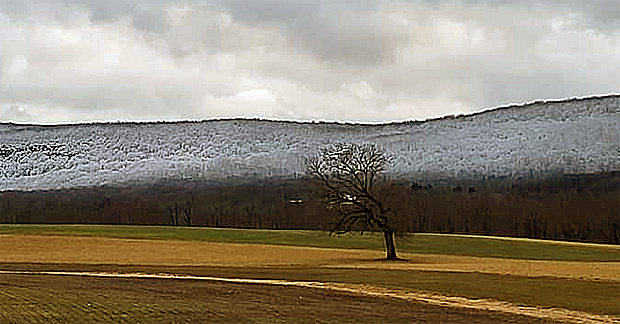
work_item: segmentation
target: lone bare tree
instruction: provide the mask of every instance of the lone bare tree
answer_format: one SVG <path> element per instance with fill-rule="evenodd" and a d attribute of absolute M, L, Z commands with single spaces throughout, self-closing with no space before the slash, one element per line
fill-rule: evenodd
<path fill-rule="evenodd" d="M 304 160 L 307 174 L 321 183 L 323 189 L 326 207 L 334 211 L 338 220 L 335 228 L 331 232 L 342 233 L 361 228 L 368 230 L 377 229 L 383 232 L 387 260 L 397 260 L 394 238 L 395 230 L 390 222 L 391 209 L 386 207 L 382 197 L 375 192 L 375 187 L 384 168 L 392 159 L 384 154 L 381 148 L 373 144 L 340 143 L 330 145 L 322 149 L 317 156 L 305 158 Z"/>

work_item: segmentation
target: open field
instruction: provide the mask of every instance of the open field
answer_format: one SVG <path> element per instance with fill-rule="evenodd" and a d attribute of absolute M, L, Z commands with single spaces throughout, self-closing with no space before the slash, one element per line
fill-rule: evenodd
<path fill-rule="evenodd" d="M 220 228 L 192 227 L 110 225 L 17 225 L 1 224 L 0 234 L 87 236 L 139 239 L 173 240 L 276 245 L 373 250 L 383 251 L 382 236 L 367 233 L 336 236 L 323 231 L 305 230 L 267 230 Z M 538 240 L 462 235 L 416 233 L 403 238 L 397 238 L 397 251 L 407 253 L 453 255 L 535 260 L 596 261 L 620 261 L 620 245 L 593 244 L 543 240 Z"/>
<path fill-rule="evenodd" d="M 480 273 L 529 277 L 547 277 L 571 279 L 581 279 L 620 282 L 620 262 L 603 261 L 598 262 L 505 259 L 448 255 L 401 253 L 401 257 L 407 258 L 411 262 L 384 262 L 375 260 L 384 256 L 382 251 L 371 250 L 304 247 L 252 244 L 223 243 L 192 241 L 127 239 L 100 237 L 40 236 L 0 234 L 0 244 L 4 252 L 0 255 L 0 263 L 84 264 L 148 265 L 157 266 L 279 267 L 300 266 L 339 269 L 413 270 L 426 271 Z"/>
<path fill-rule="evenodd" d="M 0 322 L 5 323 L 190 323 L 473 323 L 481 324 L 504 323 L 544 324 L 552 322 L 531 317 L 503 315 L 499 313 L 441 307 L 389 298 L 375 298 L 352 293 L 334 292 L 326 290 L 262 285 L 229 284 L 219 282 L 143 279 L 87 278 L 59 276 L 1 275 L 0 280 Z"/>
<path fill-rule="evenodd" d="M 310 231 L 255 231 L 159 227 L 85 226 L 0 226 L 0 271 L 80 271 L 126 273 L 162 273 L 231 278 L 274 279 L 356 285 L 376 289 L 398 290 L 406 294 L 433 294 L 500 301 L 518 305 L 565 309 L 620 317 L 620 261 L 584 261 L 585 250 L 603 260 L 616 260 L 620 250 L 615 246 L 603 246 L 471 237 L 449 237 L 445 235 L 415 235 L 408 240 L 421 244 L 424 240 L 437 246 L 415 253 L 400 251 L 406 262 L 387 262 L 376 259 L 384 257 L 381 245 L 369 249 L 355 244 L 381 244 L 377 236 L 355 236 L 333 237 Z M 251 286 L 241 284 L 169 280 L 159 283 L 155 279 L 74 278 L 54 276 L 0 274 L 0 322 L 74 322 L 72 316 L 83 322 L 103 322 L 150 323 L 192 320 L 196 322 L 326 322 L 417 322 L 542 323 L 541 319 L 472 310 L 446 308 L 388 298 L 377 298 L 342 292 L 318 292 L 308 288 Z M 461 246 L 462 256 L 450 252 L 439 254 L 430 252 L 451 240 L 462 243 L 469 241 L 475 248 Z M 518 259 L 517 255 L 532 254 L 536 251 L 552 257 L 553 251 L 561 251 L 563 260 Z M 491 251 L 485 256 L 483 247 L 491 248 L 503 244 L 504 258 L 493 257 L 497 252 Z M 259 241 L 261 237 L 270 244 L 229 243 Z M 238 291 L 241 296 L 232 297 L 221 290 Z M 81 300 L 92 300 L 96 308 L 88 308 Z M 155 237 L 167 231 L 172 231 L 165 239 Z M 291 242 L 300 237 L 301 246 L 292 246 Z M 228 239 L 215 243 L 218 233 Z M 295 298 L 300 297 L 311 304 L 300 304 Z M 338 317 L 340 307 L 348 316 Z M 279 311 L 260 312 L 264 298 L 264 309 Z M 340 248 L 318 248 L 318 244 Z M 223 296 L 208 294 L 213 289 Z"/>

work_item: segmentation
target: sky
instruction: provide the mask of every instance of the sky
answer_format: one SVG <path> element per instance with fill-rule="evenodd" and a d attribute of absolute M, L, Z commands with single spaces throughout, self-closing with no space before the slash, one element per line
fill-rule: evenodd
<path fill-rule="evenodd" d="M 620 4 L 618 0 L 416 0 L 409 1 L 305 0 L 223 0 L 201 1 L 151 0 L 1 0 L 0 5 L 0 120 L 25 123 L 67 123 L 97 121 L 195 120 L 238 117 L 314 121 L 380 122 L 424 119 L 449 114 L 461 114 L 494 107 L 537 100 L 620 93 Z"/>

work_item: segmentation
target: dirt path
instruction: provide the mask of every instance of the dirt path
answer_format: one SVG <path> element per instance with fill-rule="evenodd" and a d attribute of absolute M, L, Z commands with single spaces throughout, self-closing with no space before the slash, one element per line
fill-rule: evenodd
<path fill-rule="evenodd" d="M 389 289 L 356 284 L 309 281 L 292 281 L 269 279 L 248 279 L 213 277 L 166 274 L 126 273 L 68 272 L 52 271 L 42 272 L 18 271 L 0 271 L 1 274 L 40 275 L 52 275 L 110 278 L 138 278 L 180 280 L 197 280 L 244 284 L 253 284 L 283 286 L 291 286 L 338 291 L 383 298 L 393 298 L 425 303 L 437 306 L 499 312 L 514 315 L 519 315 L 570 323 L 599 324 L 606 323 L 620 323 L 620 318 L 609 316 L 591 314 L 584 312 L 562 309 L 525 306 L 519 306 L 509 303 L 487 299 L 473 299 L 435 294 L 428 294 L 408 291 L 401 289 Z"/>

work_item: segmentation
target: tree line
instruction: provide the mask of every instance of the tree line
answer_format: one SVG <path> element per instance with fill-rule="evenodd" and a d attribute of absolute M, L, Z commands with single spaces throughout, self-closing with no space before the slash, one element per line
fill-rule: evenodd
<path fill-rule="evenodd" d="M 595 174 L 563 175 L 543 180 L 508 180 L 474 184 L 464 181 L 450 185 L 431 185 L 408 180 L 384 180 L 375 190 L 394 214 L 391 221 L 395 230 L 401 232 L 424 232 L 499 235 L 620 244 L 620 172 L 605 172 Z M 25 192 L 7 191 L 0 193 L 0 223 L 138 224 L 180 226 L 199 226 L 277 229 L 306 229 L 335 230 L 339 218 L 323 202 L 324 188 L 311 179 L 292 180 L 270 180 L 260 183 L 231 186 L 211 185 L 195 181 L 190 181 L 173 184 L 125 187 L 94 187 Z M 352 230 L 364 230 L 353 225 Z"/>

